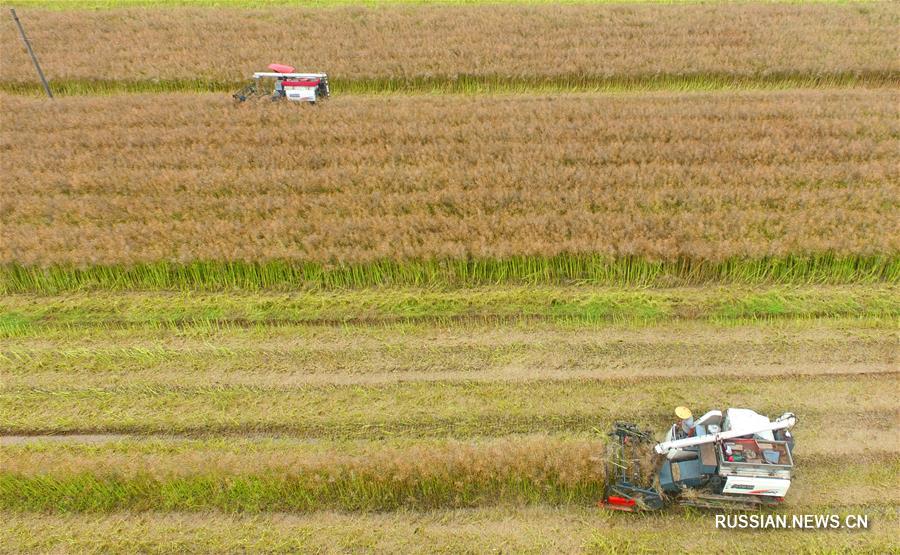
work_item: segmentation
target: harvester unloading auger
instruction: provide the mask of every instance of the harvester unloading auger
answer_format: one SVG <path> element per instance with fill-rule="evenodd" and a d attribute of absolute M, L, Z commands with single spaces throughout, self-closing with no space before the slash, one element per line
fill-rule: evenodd
<path fill-rule="evenodd" d="M 607 482 L 601 506 L 611 509 L 635 512 L 659 510 L 672 503 L 709 509 L 754 510 L 782 502 L 790 486 L 794 465 L 792 456 L 793 438 L 788 430 L 795 425 L 797 418 L 791 413 L 786 413 L 774 421 L 749 409 L 730 408 L 724 414 L 717 410 L 711 410 L 695 421 L 687 407 L 677 407 L 676 414 L 680 420 L 669 429 L 663 442 L 656 443 L 649 432 L 641 430 L 634 424 L 617 422 L 610 436 L 608 459 Z"/>

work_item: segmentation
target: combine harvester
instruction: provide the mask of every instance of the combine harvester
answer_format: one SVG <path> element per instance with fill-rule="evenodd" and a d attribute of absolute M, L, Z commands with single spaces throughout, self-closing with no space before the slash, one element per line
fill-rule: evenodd
<path fill-rule="evenodd" d="M 774 421 L 749 409 L 731 408 L 724 413 L 712 409 L 694 422 L 690 409 L 678 407 L 675 412 L 680 421 L 670 428 L 663 442 L 655 443 L 649 432 L 643 431 L 633 424 L 617 422 L 610 436 L 607 483 L 600 506 L 610 509 L 635 512 L 659 510 L 670 504 L 722 510 L 756 510 L 781 503 L 790 486 L 794 465 L 792 456 L 793 438 L 788 430 L 795 425 L 797 418 L 791 413 L 786 413 Z"/>
<path fill-rule="evenodd" d="M 314 104 L 319 100 L 326 99 L 330 96 L 327 73 L 296 73 L 294 67 L 275 63 L 268 65 L 269 72 L 257 72 L 253 74 L 253 81 L 237 92 L 232 95 L 239 103 L 255 97 L 268 97 L 274 101 L 284 100 L 296 102 L 304 102 Z M 272 88 L 265 92 L 261 87 L 263 80 L 272 83 Z"/>

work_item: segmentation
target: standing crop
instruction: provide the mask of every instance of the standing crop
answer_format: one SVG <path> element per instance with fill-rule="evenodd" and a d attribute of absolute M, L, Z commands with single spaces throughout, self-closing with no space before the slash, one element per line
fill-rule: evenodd
<path fill-rule="evenodd" d="M 4 97 L 2 228 L 0 263 L 28 266 L 287 261 L 298 264 L 373 264 L 364 272 L 398 272 L 390 264 L 408 261 L 520 258 L 516 275 L 527 275 L 529 260 L 562 257 L 551 266 L 538 262 L 533 269 L 577 276 L 582 256 L 723 262 L 729 259 L 800 256 L 892 256 L 899 248 L 895 214 L 899 195 L 897 93 L 887 89 L 833 92 L 655 95 L 638 97 L 574 96 L 549 101 L 539 97 L 399 98 L 338 97 L 320 109 L 286 110 L 269 104 L 235 107 L 226 98 L 183 95 L 63 99 L 51 106 L 30 99 Z M 645 263 L 633 267 L 637 274 L 655 271 Z M 458 271 L 494 272 L 464 265 Z"/>

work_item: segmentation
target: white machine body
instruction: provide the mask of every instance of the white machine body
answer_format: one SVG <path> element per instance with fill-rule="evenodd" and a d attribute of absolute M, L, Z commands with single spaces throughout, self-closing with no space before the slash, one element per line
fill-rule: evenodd
<path fill-rule="evenodd" d="M 772 431 L 792 428 L 796 424 L 796 419 L 792 413 L 786 413 L 773 422 L 765 417 L 747 409 L 727 409 L 725 420 L 725 431 L 711 434 L 707 434 L 675 440 L 668 439 L 674 436 L 671 430 L 667 436 L 667 440 L 657 444 L 654 448 L 657 454 L 667 454 L 671 450 L 708 444 L 719 443 L 724 440 L 746 436 L 757 436 L 763 439 L 772 440 Z M 744 412 L 753 413 L 752 417 Z M 738 414 L 734 411 L 742 411 Z"/>
<path fill-rule="evenodd" d="M 291 101 L 316 102 L 316 91 L 319 81 L 290 81 L 284 80 L 283 85 L 287 100 Z"/>
<path fill-rule="evenodd" d="M 791 413 L 786 413 L 774 421 L 752 410 L 740 408 L 730 408 L 724 412 L 716 410 L 710 411 L 685 428 L 684 420 L 672 426 L 663 441 L 655 446 L 655 452 L 666 457 L 660 469 L 659 483 L 664 492 L 677 493 L 686 489 L 710 486 L 713 494 L 746 499 L 751 503 L 781 502 L 790 487 L 794 464 L 792 454 L 792 437 L 787 430 L 795 425 L 796 417 Z M 720 497 L 714 500 L 707 500 L 708 504 L 724 499 Z"/>
<path fill-rule="evenodd" d="M 251 83 L 233 95 L 235 99 L 242 102 L 254 96 L 269 95 L 261 87 L 261 82 L 265 80 L 270 83 L 274 80 L 274 90 L 270 89 L 272 100 L 284 100 L 295 102 L 315 103 L 330 96 L 330 90 L 327 73 L 299 73 L 291 66 L 279 64 L 270 64 L 267 72 L 255 72 Z"/>
<path fill-rule="evenodd" d="M 792 481 L 786 479 L 764 478 L 758 477 L 736 476 L 729 476 L 726 480 L 722 493 L 727 494 L 733 494 L 754 495 L 785 498 Z"/>
<path fill-rule="evenodd" d="M 258 72 L 253 74 L 254 79 L 273 78 L 283 89 L 285 97 L 288 101 L 303 102 L 311 102 L 313 103 L 317 101 L 317 91 L 322 81 L 327 78 L 327 74 L 305 73 L 288 73 L 266 72 Z"/>

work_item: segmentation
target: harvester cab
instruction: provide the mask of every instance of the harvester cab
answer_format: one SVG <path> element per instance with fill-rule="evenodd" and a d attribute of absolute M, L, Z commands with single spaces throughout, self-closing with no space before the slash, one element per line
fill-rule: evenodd
<path fill-rule="evenodd" d="M 677 407 L 676 414 L 679 419 L 667 432 L 663 441 L 655 444 L 650 434 L 629 423 L 617 423 L 610 434 L 607 482 L 601 506 L 612 509 L 636 512 L 661 509 L 671 503 L 710 509 L 752 510 L 781 503 L 790 486 L 794 465 L 792 456 L 793 440 L 789 430 L 797 421 L 793 413 L 786 413 L 774 421 L 749 409 L 732 408 L 725 411 L 711 410 L 695 421 L 687 407 Z"/>
<path fill-rule="evenodd" d="M 232 96 L 240 103 L 254 97 L 268 97 L 274 101 L 284 100 L 296 102 L 304 102 L 313 104 L 330 96 L 330 91 L 327 74 L 323 73 L 296 73 L 294 67 L 280 64 L 270 64 L 267 72 L 254 72 L 252 81 Z"/>

